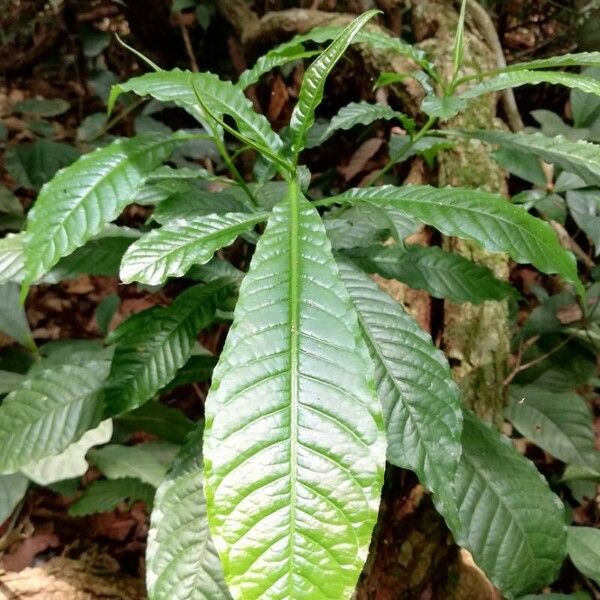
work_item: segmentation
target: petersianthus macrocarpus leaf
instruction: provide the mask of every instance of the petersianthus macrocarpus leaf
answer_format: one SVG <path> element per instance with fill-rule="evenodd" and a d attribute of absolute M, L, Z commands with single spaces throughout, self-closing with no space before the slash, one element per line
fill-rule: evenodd
<path fill-rule="evenodd" d="M 407 185 L 400 187 L 385 185 L 372 188 L 355 188 L 331 199 L 330 202 L 371 202 L 379 206 L 390 206 L 436 228 L 444 234 L 471 240 L 490 252 L 506 252 L 517 262 L 532 264 L 544 273 L 557 273 L 576 286 L 578 293 L 585 294 L 577 273 L 574 255 L 562 248 L 552 228 L 546 223 L 530 215 L 524 210 L 506 201 L 500 196 L 483 191 L 453 187 L 437 188 L 426 185 Z"/>
<path fill-rule="evenodd" d="M 457 543 L 471 552 L 476 563 L 499 589 L 510 598 L 537 590 L 553 582 L 558 574 L 566 552 L 566 529 L 563 506 L 559 498 L 552 493 L 545 480 L 532 463 L 515 450 L 511 443 L 477 419 L 472 413 L 465 411 L 463 424 L 462 453 L 455 479 L 455 486 L 461 525 L 460 531 L 452 530 Z"/>
<path fill-rule="evenodd" d="M 241 234 L 251 229 L 268 217 L 268 213 L 237 213 L 213 214 L 187 219 L 176 219 L 159 228 L 153 230 L 131 245 L 123 256 L 120 271 L 122 282 L 129 283 L 135 281 L 151 285 L 157 285 L 164 282 L 167 278 L 184 275 L 193 264 L 206 264 L 219 249 L 229 245 Z"/>
<path fill-rule="evenodd" d="M 109 370 L 109 362 L 105 356 L 98 355 L 97 359 L 86 356 L 79 361 L 75 356 L 71 364 L 49 364 L 44 368 L 44 362 L 27 376 L 20 387 L 5 398 L 0 409 L 0 472 L 9 473 L 17 471 L 40 459 L 63 452 L 69 445 L 79 440 L 85 432 L 99 425 L 102 409 L 99 394 Z"/>
<path fill-rule="evenodd" d="M 149 530 L 146 557 L 146 579 L 150 600 L 230 600 L 231 598 L 224 580 L 221 563 L 209 531 L 203 480 L 202 427 L 200 426 L 190 434 L 168 473 L 156 492 Z"/>
<path fill-rule="evenodd" d="M 25 285 L 30 285 L 50 270 L 61 258 L 70 254 L 77 248 L 102 231 L 106 224 L 116 219 L 144 182 L 146 175 L 170 155 L 180 137 L 154 134 L 114 142 L 108 146 L 87 154 L 68 167 L 58 172 L 54 178 L 43 187 L 33 207 L 29 212 L 25 248 Z"/>
<path fill-rule="evenodd" d="M 115 344 L 115 352 L 105 392 L 107 416 L 114 416 L 138 407 L 148 401 L 173 379 L 192 354 L 198 333 L 213 321 L 216 309 L 228 294 L 229 286 L 220 279 L 211 283 L 196 285 L 184 291 L 167 307 L 154 307 L 136 314 L 129 318 L 116 329 L 111 339 Z"/>
<path fill-rule="evenodd" d="M 366 556 L 377 513 L 385 456 L 384 424 L 372 377 L 372 365 L 350 300 L 342 284 L 320 216 L 292 182 L 287 196 L 275 207 L 254 254 L 248 273 L 242 283 L 233 323 L 215 372 L 206 405 L 205 458 L 205 483 L 211 532 L 222 560 L 226 580 L 234 599 L 290 599 L 305 598 L 337 600 L 351 596 Z"/>
<path fill-rule="evenodd" d="M 347 259 L 341 257 L 338 261 L 340 273 L 357 313 L 361 329 L 375 367 L 375 377 L 386 423 L 388 444 L 387 457 L 392 464 L 415 471 L 423 485 L 434 493 L 434 499 L 441 512 L 448 521 L 459 527 L 454 490 L 454 478 L 460 457 L 462 417 L 459 394 L 446 360 L 441 352 L 434 347 L 430 337 L 398 303 L 380 289 L 370 278 Z"/>
<path fill-rule="evenodd" d="M 290 134 L 292 142 L 292 154 L 296 156 L 305 146 L 307 132 L 314 123 L 315 119 L 315 111 L 322 99 L 326 80 L 331 71 L 355 37 L 366 23 L 377 14 L 378 10 L 371 10 L 364 13 L 349 24 L 331 44 L 318 56 L 305 73 L 300 90 L 297 104 L 294 109 L 290 121 Z"/>

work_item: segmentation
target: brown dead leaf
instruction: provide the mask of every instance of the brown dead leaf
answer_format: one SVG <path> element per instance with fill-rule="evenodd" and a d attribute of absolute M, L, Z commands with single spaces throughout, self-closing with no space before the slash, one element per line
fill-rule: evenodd
<path fill-rule="evenodd" d="M 20 571 L 27 567 L 33 566 L 35 556 L 49 548 L 57 548 L 60 544 L 59 539 L 55 533 L 41 533 L 25 539 L 16 547 L 15 551 L 2 557 L 2 565 L 8 571 Z"/>
<path fill-rule="evenodd" d="M 269 120 L 274 121 L 279 117 L 289 98 L 288 90 L 283 79 L 279 76 L 277 76 L 272 84 L 267 114 Z"/>
<path fill-rule="evenodd" d="M 368 161 L 376 154 L 383 144 L 383 140 L 379 138 L 371 138 L 363 143 L 355 152 L 346 166 L 339 168 L 339 171 L 343 176 L 346 182 L 350 180 L 360 173 L 365 167 Z"/>
<path fill-rule="evenodd" d="M 119 541 L 121 541 L 128 537 L 132 530 L 136 525 L 136 520 L 128 516 L 118 514 L 116 511 L 111 512 L 96 514 L 90 517 L 90 526 L 94 536 L 96 535 Z"/>

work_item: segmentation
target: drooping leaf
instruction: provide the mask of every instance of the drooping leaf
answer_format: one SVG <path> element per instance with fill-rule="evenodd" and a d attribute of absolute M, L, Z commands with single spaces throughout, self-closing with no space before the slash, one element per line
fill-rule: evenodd
<path fill-rule="evenodd" d="M 310 148 L 320 145 L 334 134 L 337 130 L 348 130 L 357 125 L 368 125 L 378 120 L 398 120 L 407 130 L 413 130 L 415 126 L 414 120 L 384 104 L 374 104 L 366 102 L 353 102 L 341 108 L 338 112 L 331 120 L 325 130 L 317 136 L 312 136 L 310 130 L 308 133 L 308 139 L 306 147 Z"/>
<path fill-rule="evenodd" d="M 273 132 L 267 119 L 254 111 L 251 101 L 244 95 L 243 91 L 230 82 L 220 80 L 216 75 L 209 73 L 195 73 L 174 69 L 167 72 L 163 71 L 150 73 L 129 80 L 113 87 L 108 104 L 110 111 L 121 93 L 132 91 L 139 95 L 149 95 L 160 101 L 166 102 L 171 101 L 189 112 L 204 123 L 211 122 L 210 116 L 205 113 L 196 96 L 196 89 L 201 94 L 202 98 L 209 110 L 218 116 L 227 115 L 234 120 L 241 135 L 275 152 L 279 152 L 284 144 L 277 134 Z"/>
<path fill-rule="evenodd" d="M 591 457 L 595 452 L 595 439 L 591 412 L 582 397 L 572 392 L 564 392 L 556 393 L 532 386 L 524 387 L 512 386 L 510 392 L 510 400 L 505 412 L 507 418 L 522 435 L 563 462 L 582 465 L 591 461 Z"/>
<path fill-rule="evenodd" d="M 457 543 L 471 552 L 476 563 L 499 589 L 509 596 L 518 596 L 538 589 L 554 581 L 562 564 L 566 551 L 566 530 L 563 505 L 550 489 L 533 464 L 516 451 L 508 441 L 485 425 L 469 412 L 465 412 L 462 439 L 463 448 L 455 483 L 461 526 L 460 532 L 452 530 Z"/>
<path fill-rule="evenodd" d="M 436 504 L 447 520 L 459 528 L 454 491 L 454 479 L 461 451 L 460 435 L 462 424 L 459 393 L 443 354 L 434 347 L 430 337 L 398 303 L 379 289 L 369 277 L 343 258 L 338 261 L 341 276 L 357 312 L 361 329 L 375 367 L 375 377 L 387 427 L 388 450 L 387 457 L 392 464 L 415 471 L 423 485 L 433 492 Z"/>
<path fill-rule="evenodd" d="M 241 286 L 233 324 L 214 374 L 206 405 L 205 458 L 206 492 L 211 531 L 223 563 L 226 580 L 235 599 L 346 598 L 352 593 L 367 552 L 379 501 L 385 455 L 384 425 L 370 372 L 372 368 L 351 304 L 340 278 L 319 215 L 292 182 L 287 197 L 275 207 Z"/>
<path fill-rule="evenodd" d="M 110 375 L 105 392 L 107 416 L 114 416 L 138 407 L 147 401 L 172 380 L 178 371 L 190 357 L 199 331 L 211 323 L 218 305 L 227 296 L 228 286 L 220 280 L 206 285 L 197 285 L 187 289 L 167 308 L 155 307 L 133 315 L 116 329 L 112 339 L 116 345 Z"/>
<path fill-rule="evenodd" d="M 590 527 L 568 527 L 567 547 L 569 556 L 579 571 L 600 585 L 600 530 Z"/>
<path fill-rule="evenodd" d="M 435 298 L 446 298 L 454 302 L 469 302 L 475 304 L 488 300 L 499 300 L 516 294 L 515 290 L 507 283 L 495 278 L 493 273 L 485 266 L 474 263 L 459 255 L 444 251 L 437 247 L 425 247 L 417 245 L 410 245 L 404 248 L 397 245 L 385 246 L 377 245 L 364 248 L 353 249 L 345 253 L 364 270 L 370 273 L 377 273 L 385 278 L 399 280 L 415 289 L 424 289 Z"/>
<path fill-rule="evenodd" d="M 127 284 L 135 281 L 151 285 L 160 284 L 170 277 L 184 275 L 193 264 L 205 264 L 211 259 L 216 251 L 231 244 L 241 234 L 251 229 L 257 224 L 267 219 L 269 213 L 229 213 L 225 214 L 212 214 L 201 217 L 174 220 L 159 228 L 153 230 L 131 245 L 123 256 L 120 271 L 121 280 Z"/>
<path fill-rule="evenodd" d="M 16 507 L 25 495 L 29 483 L 27 478 L 19 472 L 7 475 L 0 475 L 0 525 L 2 525 L 11 515 Z"/>
<path fill-rule="evenodd" d="M 139 500 L 143 501 L 150 511 L 155 490 L 153 486 L 134 477 L 123 477 L 118 479 L 108 480 L 96 480 L 86 487 L 82 494 L 69 508 L 69 515 L 73 517 L 81 517 L 97 513 L 110 511 L 117 507 L 120 503 L 129 500 L 130 504 Z"/>
<path fill-rule="evenodd" d="M 217 357 L 206 354 L 192 356 L 182 368 L 177 373 L 175 377 L 164 389 L 167 391 L 186 384 L 207 381 L 211 379 L 213 370 L 217 362 Z"/>
<path fill-rule="evenodd" d="M 35 349 L 35 344 L 33 340 L 24 308 L 19 301 L 19 286 L 15 283 L 8 283 L 0 284 L 0 332 L 3 332 L 23 346 L 31 349 Z"/>
<path fill-rule="evenodd" d="M 11 473 L 26 467 L 35 461 L 61 453 L 71 444 L 79 440 L 85 432 L 99 425 L 102 409 L 99 394 L 109 369 L 109 361 L 103 355 L 94 360 L 86 356 L 79 363 L 75 356 L 71 365 L 42 364 L 27 377 L 20 388 L 7 396 L 0 408 L 0 473 Z"/>
<path fill-rule="evenodd" d="M 600 186 L 600 145 L 582 141 L 570 141 L 561 136 L 551 138 L 539 133 L 511 133 L 495 131 L 472 131 L 465 135 L 469 137 L 474 137 L 490 143 L 525 151 L 541 158 L 546 162 L 555 164 L 560 167 L 577 175 L 590 185 Z"/>
<path fill-rule="evenodd" d="M 294 109 L 290 121 L 290 136 L 292 141 L 291 150 L 295 157 L 305 146 L 307 132 L 314 123 L 315 117 L 315 110 L 322 100 L 325 82 L 332 69 L 358 33 L 367 22 L 377 14 L 376 9 L 364 13 L 349 24 L 340 34 L 315 60 L 307 70 L 303 79 L 297 104 Z"/>
<path fill-rule="evenodd" d="M 557 273 L 576 286 L 579 293 L 583 293 L 583 287 L 577 276 L 575 256 L 561 247 L 555 234 L 548 224 L 527 214 L 524 210 L 507 202 L 497 195 L 477 190 L 450 187 L 442 188 L 408 185 L 400 187 L 386 185 L 374 188 L 356 188 L 332 198 L 331 202 L 354 202 L 366 201 L 382 206 L 390 206 L 435 227 L 445 235 L 460 237 L 474 241 L 487 250 L 493 252 L 507 252 L 516 262 L 531 263 L 545 273 Z"/>
<path fill-rule="evenodd" d="M 194 422 L 185 416 L 183 412 L 174 408 L 171 408 L 159 402 L 148 402 L 133 411 L 126 413 L 118 418 L 118 424 L 126 426 L 129 430 L 136 431 L 142 431 L 158 437 L 170 442 L 181 444 L 194 426 Z"/>
<path fill-rule="evenodd" d="M 78 441 L 71 444 L 60 454 L 46 457 L 23 468 L 22 472 L 31 480 L 39 485 L 47 485 L 57 482 L 81 476 L 89 469 L 85 456 L 89 449 L 95 446 L 107 443 L 111 438 L 113 430 L 111 419 L 107 419 L 94 428 L 84 433 Z"/>
<path fill-rule="evenodd" d="M 560 85 L 579 90 L 586 93 L 590 93 L 600 95 L 600 82 L 592 78 L 577 74 L 571 73 L 547 71 L 537 71 L 519 70 L 501 73 L 483 81 L 460 93 L 458 97 L 462 99 L 471 99 L 493 91 L 498 91 L 509 88 L 515 88 L 524 85 L 534 85 L 542 83 L 548 83 Z"/>
<path fill-rule="evenodd" d="M 152 135 L 118 141 L 84 156 L 73 164 L 56 175 L 53 180 L 44 186 L 28 216 L 27 239 L 25 246 L 25 283 L 29 285 L 46 273 L 63 257 L 68 255 L 87 241 L 101 232 L 105 225 L 116 218 L 142 185 L 146 175 L 169 155 L 177 142 L 177 136 Z"/>
<path fill-rule="evenodd" d="M 157 491 L 151 520 L 146 557 L 147 564 L 146 577 L 150 600 L 227 600 L 231 598 L 226 585 L 220 560 L 209 533 L 206 502 L 204 495 L 202 447 L 202 427 L 198 427 L 189 437 Z"/>
<path fill-rule="evenodd" d="M 126 477 L 134 477 L 156 488 L 159 486 L 179 449 L 178 445 L 163 441 L 154 441 L 130 446 L 112 444 L 90 451 L 88 455 L 93 462 L 108 479 L 118 479 Z"/>

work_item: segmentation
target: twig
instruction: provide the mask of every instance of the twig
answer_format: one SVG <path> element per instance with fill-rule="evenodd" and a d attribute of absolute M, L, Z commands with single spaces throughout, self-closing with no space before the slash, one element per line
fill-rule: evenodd
<path fill-rule="evenodd" d="M 188 30 L 186 25 L 180 20 L 179 25 L 181 33 L 184 43 L 186 51 L 190 61 L 190 67 L 193 72 L 198 72 L 199 68 L 195 57 Z"/>

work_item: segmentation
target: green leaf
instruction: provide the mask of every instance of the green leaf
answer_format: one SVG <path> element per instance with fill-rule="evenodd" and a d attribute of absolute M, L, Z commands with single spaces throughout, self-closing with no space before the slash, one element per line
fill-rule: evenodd
<path fill-rule="evenodd" d="M 280 47 L 273 48 L 259 58 L 253 66 L 242 73 L 237 81 L 236 86 L 243 90 L 259 81 L 262 76 L 275 68 L 286 65 L 294 61 L 306 59 L 318 54 L 319 50 L 308 50 L 301 44 L 291 45 L 287 42 Z"/>
<path fill-rule="evenodd" d="M 134 477 L 156 488 L 159 486 L 179 449 L 178 445 L 163 441 L 154 441 L 130 446 L 114 444 L 90 451 L 88 455 L 93 462 L 108 479 L 118 479 L 126 477 Z"/>
<path fill-rule="evenodd" d="M 567 547 L 569 556 L 579 571 L 600 585 L 600 530 L 589 527 L 568 527 Z"/>
<path fill-rule="evenodd" d="M 582 141 L 570 141 L 561 136 L 551 138 L 539 133 L 513 133 L 485 131 L 474 131 L 465 133 L 466 137 L 473 137 L 491 143 L 528 152 L 577 175 L 590 185 L 600 186 L 600 145 Z"/>
<path fill-rule="evenodd" d="M 100 233 L 106 224 L 117 218 L 144 182 L 146 175 L 168 157 L 177 142 L 178 136 L 151 135 L 118 141 L 84 156 L 68 168 L 61 171 L 42 189 L 34 206 L 29 213 L 25 251 L 25 283 L 29 285 L 46 273 L 63 257 L 68 255 L 96 235 Z"/>
<path fill-rule="evenodd" d="M 212 284 L 192 286 L 179 295 L 169 307 L 155 307 L 133 315 L 118 327 L 111 338 L 116 344 L 110 375 L 105 392 L 107 416 L 114 416 L 138 407 L 150 399 L 172 380 L 178 371 L 191 356 L 199 331 L 211 323 L 218 305 L 227 296 L 228 286 L 218 279 Z"/>
<path fill-rule="evenodd" d="M 19 301 L 19 286 L 15 283 L 0 284 L 0 332 L 3 332 L 23 346 L 29 349 L 35 349 L 35 344 L 33 340 L 24 308 Z"/>
<path fill-rule="evenodd" d="M 415 471 L 423 485 L 434 493 L 434 500 L 447 520 L 458 528 L 458 516 L 454 494 L 454 479 L 461 451 L 460 435 L 462 424 L 459 394 L 444 355 L 434 347 L 430 337 L 398 303 L 379 289 L 371 279 L 345 259 L 338 262 L 341 275 L 358 315 L 360 326 L 375 366 L 375 377 L 386 423 L 388 444 L 387 458 L 392 464 Z"/>
<path fill-rule="evenodd" d="M 476 563 L 499 589 L 507 596 L 517 596 L 540 588 L 551 583 L 557 576 L 566 552 L 566 532 L 563 503 L 550 491 L 547 483 L 530 462 L 517 452 L 505 438 L 482 423 L 469 412 L 465 412 L 462 439 L 463 450 L 455 481 L 456 492 L 461 523 L 460 531 L 452 530 L 457 543 L 471 552 Z"/>
<path fill-rule="evenodd" d="M 123 282 L 128 283 L 135 281 L 151 285 L 161 284 L 170 277 L 183 276 L 193 264 L 205 264 L 211 259 L 216 251 L 231 244 L 241 234 L 251 229 L 257 224 L 267 219 L 269 213 L 228 213 L 226 214 L 212 214 L 185 220 L 181 219 L 174 220 L 159 228 L 151 231 L 129 247 L 123 257 L 120 270 L 120 276 Z"/>
<path fill-rule="evenodd" d="M 528 387 L 513 386 L 510 390 L 510 400 L 505 412 L 506 417 L 522 435 L 563 462 L 584 465 L 589 462 L 591 455 L 595 453 L 595 440 L 591 413 L 585 401 L 578 394 L 566 392 L 555 393 L 532 386 Z"/>
<path fill-rule="evenodd" d="M 559 594 L 553 593 L 537 595 L 530 595 L 524 596 L 519 598 L 519 600 L 591 600 L 591 597 L 585 592 L 580 591 L 572 594 Z"/>
<path fill-rule="evenodd" d="M 7 150 L 4 157 L 5 167 L 18 186 L 27 188 L 36 189 L 40 187 L 52 178 L 58 170 L 69 165 L 78 159 L 79 153 L 74 147 L 67 144 L 55 142 L 45 139 L 39 139 L 32 143 L 25 143 L 14 145 Z"/>
<path fill-rule="evenodd" d="M 149 73 L 113 87 L 108 104 L 109 112 L 113 107 L 115 102 L 121 93 L 131 91 L 139 95 L 149 95 L 160 101 L 167 102 L 171 101 L 189 112 L 203 123 L 212 121 L 211 117 L 205 113 L 196 96 L 195 89 L 197 89 L 209 110 L 218 116 L 227 115 L 233 118 L 241 135 L 275 152 L 279 152 L 284 144 L 277 134 L 273 132 L 267 119 L 254 111 L 252 103 L 244 94 L 242 90 L 230 82 L 220 80 L 217 76 L 210 73 L 195 73 L 173 69 L 175 70 Z"/>
<path fill-rule="evenodd" d="M 506 282 L 496 279 L 493 274 L 487 267 L 474 263 L 459 255 L 444 251 L 437 247 L 425 247 L 417 245 L 410 245 L 405 248 L 397 245 L 385 246 L 377 245 L 364 248 L 353 249 L 345 253 L 355 263 L 368 273 L 377 273 L 385 278 L 399 280 L 415 289 L 424 289 L 435 298 L 446 298 L 454 302 L 468 302 L 476 304 L 489 300 L 497 300 L 516 295 L 515 290 Z"/>
<path fill-rule="evenodd" d="M 44 486 L 84 475 L 88 469 L 88 464 L 85 457 L 89 449 L 95 446 L 107 443 L 111 439 L 113 430 L 112 421 L 109 419 L 102 422 L 96 427 L 84 433 L 78 441 L 71 444 L 60 454 L 46 457 L 23 468 L 22 472 L 31 480 L 37 484 Z"/>
<path fill-rule="evenodd" d="M 139 500 L 143 501 L 150 510 L 154 493 L 154 487 L 133 477 L 124 477 L 118 479 L 93 481 L 83 492 L 81 496 L 69 507 L 69 515 L 73 517 L 81 517 L 93 514 L 111 511 L 124 501 L 128 500 L 132 503 Z"/>
<path fill-rule="evenodd" d="M 93 361 L 87 355 L 78 363 L 75 356 L 72 364 L 61 365 L 43 364 L 28 375 L 20 388 L 7 396 L 0 408 L 0 473 L 11 473 L 26 467 L 37 460 L 63 452 L 71 444 L 79 440 L 85 432 L 99 425 L 102 410 L 99 394 L 109 370 L 109 363 L 103 356 Z"/>
<path fill-rule="evenodd" d="M 338 130 L 348 130 L 357 125 L 368 125 L 378 120 L 399 120 L 403 127 L 409 130 L 414 130 L 415 124 L 414 120 L 384 104 L 374 104 L 366 102 L 361 102 L 357 103 L 353 102 L 341 108 L 338 112 L 332 119 L 324 131 L 317 136 L 311 136 L 311 131 L 308 132 L 307 148 L 315 147 L 323 143 L 334 134 Z"/>
<path fill-rule="evenodd" d="M 457 77 L 462 65 L 464 54 L 464 31 L 466 11 L 467 2 L 466 0 L 462 0 L 461 5 L 458 22 L 453 45 L 453 82 Z"/>
<path fill-rule="evenodd" d="M 60 115 L 69 110 L 70 104 L 66 101 L 62 99 L 46 99 L 30 98 L 18 102 L 14 105 L 13 110 L 15 112 L 27 115 L 33 115 L 37 117 L 51 117 Z"/>
<path fill-rule="evenodd" d="M 194 355 L 187 362 L 177 373 L 175 377 L 164 389 L 164 391 L 175 389 L 177 387 L 191 383 L 201 382 L 210 380 L 212 376 L 212 372 L 217 362 L 217 358 L 211 355 Z"/>
<path fill-rule="evenodd" d="M 595 254 L 597 257 L 600 253 L 600 194 L 596 188 L 591 190 L 578 190 L 568 191 L 566 195 L 567 204 L 572 217 L 581 230 L 588 236 L 595 247 Z"/>
<path fill-rule="evenodd" d="M 211 532 L 223 563 L 225 578 L 235 598 L 266 600 L 270 598 L 345 598 L 351 595 L 366 556 L 378 508 L 385 456 L 384 424 L 371 375 L 372 366 L 352 306 L 338 273 L 320 216 L 292 182 L 287 196 L 274 209 L 242 284 L 234 319 L 217 367 L 206 403 L 205 462 L 206 492 Z"/>
<path fill-rule="evenodd" d="M 202 427 L 198 427 L 189 437 L 157 491 L 151 519 L 146 558 L 147 565 L 146 574 L 148 592 L 150 600 L 227 600 L 231 598 L 226 585 L 220 560 L 209 533 L 206 504 L 203 485 Z"/>
<path fill-rule="evenodd" d="M 8 475 L 0 475 L 0 525 L 2 525 L 11 515 L 16 507 L 23 498 L 27 490 L 29 482 L 25 476 L 19 473 L 15 473 Z"/>
<path fill-rule="evenodd" d="M 148 402 L 135 410 L 125 414 L 118 418 L 118 423 L 126 426 L 129 430 L 136 431 L 142 431 L 159 437 L 170 442 L 181 444 L 194 426 L 194 422 L 189 419 L 179 410 L 167 406 L 159 402 Z"/>
<path fill-rule="evenodd" d="M 433 94 L 428 94 L 423 100 L 421 104 L 421 110 L 430 117 L 434 117 L 446 121 L 453 117 L 466 107 L 466 103 L 464 99 L 458 96 L 437 96 Z"/>
<path fill-rule="evenodd" d="M 293 111 L 290 122 L 290 133 L 292 154 L 296 157 L 305 146 L 307 132 L 314 123 L 315 117 L 315 110 L 322 100 L 325 82 L 332 69 L 358 33 L 367 22 L 379 12 L 376 10 L 371 10 L 364 13 L 349 24 L 340 34 L 319 56 L 306 71 L 301 87 L 297 104 Z"/>
<path fill-rule="evenodd" d="M 572 53 L 524 62 L 516 63 L 503 68 L 502 71 L 506 72 L 537 69 L 556 68 L 575 66 L 600 66 L 600 52 L 583 52 L 579 53 Z"/>
<path fill-rule="evenodd" d="M 501 73 L 483 81 L 460 93 L 457 97 L 463 99 L 472 99 L 487 93 L 503 90 L 509 88 L 515 88 L 524 85 L 534 85 L 542 83 L 548 83 L 560 85 L 579 90 L 586 93 L 591 93 L 596 95 L 600 95 L 600 82 L 592 78 L 581 75 L 570 73 L 546 71 L 534 71 L 521 70 Z"/>
<path fill-rule="evenodd" d="M 600 118 L 600 97 L 594 94 L 587 94 L 577 90 L 572 90 L 570 98 L 573 117 L 575 127 L 592 127 L 595 122 Z M 589 68 L 582 71 L 584 75 L 600 80 L 600 60 L 598 66 Z M 594 54 L 600 55 L 599 52 Z"/>
<path fill-rule="evenodd" d="M 435 227 L 445 235 L 472 240 L 489 252 L 507 252 L 516 262 L 531 263 L 545 273 L 557 273 L 573 284 L 583 296 L 583 287 L 577 276 L 575 256 L 561 247 L 554 232 L 548 224 L 528 214 L 522 209 L 511 204 L 497 195 L 477 190 L 447 187 L 443 188 L 407 185 L 400 187 L 386 185 L 374 188 L 355 188 L 329 200 L 334 203 L 367 201 L 382 206 L 390 206 Z"/>
<path fill-rule="evenodd" d="M 0 370 L 0 394 L 5 394 L 14 391 L 20 387 L 24 380 L 24 375 L 15 372 L 4 370 Z"/>

